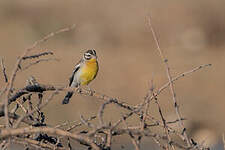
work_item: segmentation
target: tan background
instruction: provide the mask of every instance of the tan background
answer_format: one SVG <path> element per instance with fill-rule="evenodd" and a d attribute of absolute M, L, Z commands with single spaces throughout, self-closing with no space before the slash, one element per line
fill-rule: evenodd
<path fill-rule="evenodd" d="M 153 77 L 156 88 L 158 88 L 167 81 L 165 70 L 159 56 L 151 34 L 148 29 L 146 23 L 146 16 L 151 14 L 153 23 L 160 41 L 161 46 L 169 61 L 173 75 L 183 72 L 202 64 L 213 63 L 212 67 L 200 71 L 184 78 L 176 82 L 175 87 L 183 115 L 187 118 L 186 125 L 190 134 L 196 138 L 200 135 L 205 135 L 199 140 L 209 140 L 211 138 L 217 142 L 224 130 L 225 122 L 224 118 L 225 110 L 224 92 L 225 88 L 225 73 L 224 69 L 225 57 L 224 47 L 225 33 L 225 8 L 225 1 L 220 0 L 216 1 L 206 0 L 192 0 L 186 1 L 182 0 L 166 1 L 162 0 L 154 1 L 133 1 L 129 0 L 99 1 L 84 0 L 80 1 L 59 1 L 32 0 L 28 1 L 24 0 L 18 1 L 0 1 L 0 57 L 4 57 L 7 70 L 7 74 L 10 74 L 17 57 L 28 47 L 35 41 L 39 39 L 48 33 L 75 23 L 77 26 L 75 30 L 69 33 L 64 33 L 55 37 L 36 49 L 50 50 L 54 52 L 56 57 L 61 60 L 58 62 L 43 62 L 22 73 L 19 74 L 16 82 L 16 88 L 20 88 L 24 86 L 27 78 L 31 75 L 35 76 L 41 83 L 60 85 L 66 85 L 70 76 L 74 66 L 80 58 L 84 50 L 92 48 L 96 49 L 98 55 L 100 67 L 99 73 L 95 81 L 90 84 L 91 88 L 99 92 L 118 98 L 131 104 L 136 104 L 140 103 L 149 87 L 149 82 Z M 102 103 L 97 100 L 92 98 L 79 96 L 75 95 L 69 105 L 61 105 L 61 101 L 65 93 L 61 93 L 56 100 L 49 105 L 45 109 L 48 115 L 47 121 L 52 124 L 56 124 L 61 123 L 67 120 L 78 120 L 80 113 L 87 117 L 96 113 Z M 171 120 L 175 119 L 174 112 L 171 102 L 171 97 L 167 89 L 160 97 L 160 101 L 167 119 Z M 111 108 L 107 110 L 107 119 L 117 119 L 120 114 L 117 108 L 110 104 Z M 155 115 L 157 111 L 152 103 L 150 112 Z M 1 72 L 0 87 L 4 86 L 4 83 Z"/>

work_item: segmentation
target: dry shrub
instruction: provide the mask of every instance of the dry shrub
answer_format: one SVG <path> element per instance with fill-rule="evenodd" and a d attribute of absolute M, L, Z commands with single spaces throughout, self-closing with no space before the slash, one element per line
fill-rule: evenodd
<path fill-rule="evenodd" d="M 154 89 L 154 84 L 152 79 L 151 85 L 145 97 L 141 103 L 135 106 L 125 103 L 120 100 L 92 90 L 91 91 L 81 88 L 81 89 L 62 87 L 40 83 L 33 77 L 30 77 L 27 81 L 27 85 L 23 88 L 17 90 L 14 84 L 16 79 L 17 73 L 29 68 L 43 61 L 48 61 L 55 60 L 53 52 L 49 51 L 42 52 L 35 54 L 30 54 L 38 45 L 46 41 L 50 38 L 60 33 L 72 30 L 75 26 L 64 28 L 49 34 L 40 40 L 35 42 L 31 47 L 27 48 L 23 54 L 18 58 L 14 68 L 10 76 L 7 76 L 6 70 L 3 59 L 1 62 L 3 77 L 5 80 L 5 85 L 1 90 L 0 96 L 1 100 L 0 107 L 0 117 L 4 117 L 5 123 L 0 126 L 1 130 L 0 135 L 1 145 L 0 143 L 1 149 L 7 149 L 10 143 L 19 143 L 27 147 L 54 149 L 72 149 L 71 139 L 75 140 L 79 144 L 84 146 L 88 149 L 103 150 L 110 150 L 112 146 L 114 137 L 115 138 L 122 135 L 128 135 L 136 150 L 140 150 L 141 142 L 144 137 L 154 142 L 162 149 L 210 149 L 199 144 L 190 137 L 188 136 L 183 121 L 186 120 L 182 117 L 173 84 L 177 80 L 210 65 L 211 64 L 201 65 L 186 72 L 181 73 L 176 76 L 172 77 L 170 71 L 168 60 L 164 55 L 161 49 L 155 32 L 151 24 L 151 20 L 149 16 L 148 21 L 148 26 L 150 31 L 151 31 L 157 47 L 157 49 L 165 67 L 168 82 L 163 85 L 158 89 Z M 47 117 L 42 110 L 50 101 L 54 100 L 58 93 L 62 91 L 68 91 L 70 90 L 74 90 L 76 94 L 94 97 L 103 103 L 96 114 L 85 119 L 81 114 L 80 121 L 65 122 L 56 126 L 46 124 L 45 119 Z M 176 113 L 177 119 L 169 122 L 164 116 L 158 97 L 166 88 L 170 88 L 171 96 L 171 102 L 173 105 Z M 107 105 L 112 105 L 112 104 L 124 109 L 127 113 L 122 114 L 120 118 L 115 122 L 109 121 L 105 121 L 104 113 Z M 160 118 L 158 119 L 150 114 L 148 110 L 152 103 L 156 104 Z M 127 120 L 132 117 L 130 116 L 138 118 L 138 125 L 128 124 Z M 43 96 L 43 93 L 49 93 L 49 96 Z M 42 58 L 48 56 L 53 55 L 51 58 Z M 24 65 L 24 61 L 28 62 L 28 65 Z M 82 126 L 80 130 L 73 131 Z M 38 96 L 38 101 L 33 97 Z M 95 123 L 92 122 L 96 119 Z"/>

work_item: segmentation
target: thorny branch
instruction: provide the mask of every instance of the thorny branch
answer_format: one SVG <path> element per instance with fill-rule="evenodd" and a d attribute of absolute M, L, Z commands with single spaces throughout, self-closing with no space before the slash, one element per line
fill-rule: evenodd
<path fill-rule="evenodd" d="M 54 85 L 41 84 L 33 77 L 28 80 L 28 84 L 24 87 L 20 89 L 15 88 L 14 84 L 18 71 L 23 71 L 40 62 L 45 61 L 52 60 L 52 58 L 46 58 L 40 59 L 40 57 L 44 57 L 47 55 L 53 55 L 53 52 L 49 51 L 28 55 L 28 53 L 42 43 L 46 41 L 50 38 L 60 33 L 72 30 L 75 26 L 73 26 L 56 31 L 49 34 L 40 40 L 35 42 L 31 47 L 27 48 L 23 54 L 18 59 L 6 85 L 1 91 L 0 96 L 5 95 L 4 103 L 0 103 L 0 117 L 5 117 L 5 124 L 0 126 L 0 148 L 6 149 L 10 142 L 21 143 L 21 144 L 38 148 L 59 149 L 72 149 L 72 139 L 76 141 L 81 145 L 85 146 L 89 149 L 102 150 L 110 150 L 113 143 L 113 139 L 118 136 L 127 135 L 131 138 L 133 144 L 136 150 L 141 150 L 141 141 L 143 137 L 151 139 L 162 149 L 176 149 L 176 148 L 188 150 L 189 149 L 207 149 L 193 141 L 193 142 L 187 145 L 177 142 L 176 138 L 184 137 L 177 129 L 173 129 L 170 125 L 180 123 L 185 119 L 181 117 L 177 103 L 173 87 L 173 83 L 177 80 L 185 76 L 208 66 L 211 64 L 202 65 L 180 74 L 174 77 L 170 75 L 169 67 L 167 61 L 163 55 L 158 43 L 154 30 L 151 29 L 161 56 L 165 64 L 169 81 L 163 85 L 157 90 L 153 90 L 153 84 L 145 98 L 140 104 L 133 106 L 119 99 L 91 90 L 92 91 L 80 88 L 74 88 L 62 87 Z M 46 115 L 42 110 L 50 101 L 55 100 L 55 95 L 62 91 L 70 91 L 73 90 L 75 94 L 94 97 L 102 103 L 97 114 L 96 114 L 86 119 L 80 114 L 80 122 L 76 121 L 69 123 L 68 121 L 53 127 L 45 122 Z M 178 119 L 171 121 L 167 121 L 163 115 L 162 110 L 158 101 L 158 96 L 168 87 L 170 87 L 172 94 L 178 117 Z M 106 122 L 104 117 L 106 106 L 112 104 L 127 111 L 116 122 Z M 155 99 L 161 119 L 158 119 L 150 114 L 149 107 L 151 103 Z M 128 119 L 132 116 L 136 117 L 139 120 L 138 125 L 134 126 L 127 123 Z M 5 81 L 8 79 L 5 70 L 3 59 L 1 64 Z M 34 59 L 36 60 L 26 66 L 21 67 L 23 61 L 29 61 Z M 165 130 L 161 133 L 154 132 L 153 127 Z M 33 95 L 38 95 L 38 103 L 35 105 Z M 44 93 L 51 93 L 48 98 L 45 98 Z M 8 107 L 16 102 L 15 107 Z M 66 144 L 60 139 L 64 139 L 68 142 Z M 121 127 L 121 123 L 124 123 L 125 127 Z M 186 143 L 190 142 L 186 136 Z M 19 113 L 22 109 L 23 114 Z M 182 125 L 182 130 L 184 129 Z"/>
<path fill-rule="evenodd" d="M 44 52 L 32 55 L 28 56 L 25 56 L 21 58 L 24 60 L 29 59 L 38 58 L 42 56 L 49 55 L 53 55 L 53 52 L 49 51 L 45 52 Z"/>
<path fill-rule="evenodd" d="M 1 130 L 0 139 L 6 138 L 11 136 L 22 135 L 29 134 L 40 133 L 53 134 L 68 137 L 72 138 L 79 142 L 84 142 L 92 146 L 95 150 L 99 150 L 99 147 L 95 144 L 94 144 L 93 140 L 86 136 L 79 134 L 73 133 L 73 134 L 71 133 L 60 129 L 48 127 L 25 127 L 27 128 L 21 127 L 23 128 L 11 129 L 3 129 Z"/>
<path fill-rule="evenodd" d="M 59 30 L 55 32 L 53 32 L 49 34 L 43 38 L 35 42 L 34 43 L 31 47 L 27 48 L 24 52 L 18 59 L 12 72 L 9 80 L 9 85 L 7 85 L 6 92 L 6 94 L 4 102 L 4 111 L 5 117 L 6 127 L 9 128 L 9 124 L 8 111 L 8 100 L 10 96 L 10 92 L 13 86 L 17 71 L 20 69 L 21 64 L 24 59 L 23 59 L 28 53 L 29 52 L 35 48 L 40 44 L 46 41 L 52 37 L 60 33 L 69 31 L 75 28 L 75 25 L 71 25 L 73 26 L 65 28 Z"/>
<path fill-rule="evenodd" d="M 157 49 L 162 60 L 165 66 L 167 75 L 169 81 L 170 89 L 172 96 L 173 101 L 176 112 L 177 115 L 179 120 L 179 124 L 183 131 L 182 131 L 184 135 L 185 140 L 188 146 L 191 146 L 191 144 L 186 132 L 186 130 L 184 126 L 183 121 L 181 119 L 182 118 L 179 107 L 177 100 L 176 95 L 174 88 L 174 87 L 171 74 L 170 69 L 168 62 L 168 60 L 164 55 L 160 47 L 160 45 L 154 29 L 151 23 L 151 18 L 149 15 L 148 20 L 148 24 L 151 31 L 157 47 Z"/>

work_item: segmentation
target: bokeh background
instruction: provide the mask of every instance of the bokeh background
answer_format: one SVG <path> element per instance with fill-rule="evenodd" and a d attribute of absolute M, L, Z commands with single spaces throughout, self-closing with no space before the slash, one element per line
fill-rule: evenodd
<path fill-rule="evenodd" d="M 215 149 L 221 149 L 215 146 L 221 142 L 221 135 L 224 131 L 225 123 L 225 102 L 224 98 L 225 84 L 225 72 L 224 68 L 225 60 L 225 8 L 225 1 L 219 0 L 215 1 L 209 0 L 179 0 L 169 1 L 159 0 L 155 1 L 151 0 L 133 1 L 135 0 L 112 1 L 70 0 L 66 1 L 56 0 L 52 1 L 38 0 L 2 1 L 0 3 L 0 57 L 4 57 L 7 74 L 10 74 L 18 56 L 35 41 L 39 39 L 48 33 L 72 24 L 76 24 L 76 29 L 68 33 L 64 33 L 56 36 L 37 48 L 37 50 L 51 50 L 60 61 L 43 62 L 19 74 L 16 81 L 16 88 L 21 88 L 26 84 L 26 80 L 31 74 L 41 83 L 60 85 L 67 85 L 74 66 L 80 58 L 85 50 L 92 48 L 96 49 L 98 55 L 100 68 L 97 78 L 90 85 L 91 88 L 97 91 L 113 97 L 116 97 L 130 104 L 134 105 L 140 103 L 148 90 L 150 80 L 153 79 L 155 87 L 158 88 L 167 81 L 166 73 L 155 46 L 152 35 L 147 26 L 146 16 L 151 15 L 153 25 L 157 33 L 161 47 L 169 60 L 171 71 L 173 75 L 183 72 L 202 64 L 212 63 L 212 67 L 204 69 L 189 76 L 183 78 L 175 83 L 175 87 L 178 99 L 183 116 L 189 120 L 184 122 L 188 130 L 189 135 L 199 142 L 203 141 Z M 80 113 L 86 117 L 96 114 L 101 102 L 93 98 L 75 95 L 69 105 L 61 105 L 61 101 L 66 93 L 61 93 L 53 102 L 44 109 L 48 116 L 47 120 L 50 124 L 55 125 L 70 120 L 79 120 Z M 169 91 L 167 89 L 160 97 L 160 102 L 167 120 L 174 120 L 176 118 Z M 106 118 L 109 120 L 116 120 L 121 114 L 117 107 L 110 105 L 106 112 Z M 152 103 L 150 112 L 156 116 L 157 110 Z M 0 86 L 5 86 L 1 71 Z"/>

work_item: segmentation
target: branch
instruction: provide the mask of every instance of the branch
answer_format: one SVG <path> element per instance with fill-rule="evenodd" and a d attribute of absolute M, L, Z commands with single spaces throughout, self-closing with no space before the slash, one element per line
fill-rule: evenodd
<path fill-rule="evenodd" d="M 22 144 L 23 144 L 27 143 L 34 146 L 35 144 L 35 148 L 37 146 L 41 148 L 54 149 L 61 150 L 65 150 L 65 148 L 57 147 L 56 149 L 56 146 L 52 144 L 48 143 L 41 142 L 36 140 L 34 140 L 27 138 L 16 138 L 12 139 L 16 141 L 15 142 Z"/>
<path fill-rule="evenodd" d="M 6 91 L 6 98 L 4 100 L 4 108 L 5 120 L 6 126 L 8 129 L 9 125 L 8 110 L 8 100 L 10 96 L 10 92 L 13 86 L 16 76 L 16 74 L 20 68 L 23 58 L 24 57 L 26 56 L 28 52 L 29 52 L 39 45 L 40 44 L 46 41 L 52 37 L 63 32 L 66 32 L 71 30 L 75 28 L 75 25 L 72 25 L 72 26 L 58 30 L 59 31 L 53 32 L 51 33 L 39 40 L 35 42 L 34 43 L 31 47 L 27 48 L 24 52 L 18 59 L 12 72 L 10 78 L 8 87 Z"/>
<path fill-rule="evenodd" d="M 225 150 L 225 136 L 223 132 L 222 138 L 224 150 Z"/>
<path fill-rule="evenodd" d="M 27 113 L 19 118 L 18 119 L 14 125 L 14 126 L 12 127 L 17 128 L 19 125 L 24 119 L 25 118 L 30 115 L 32 115 L 35 111 L 36 113 L 37 109 L 33 109 L 33 110 L 28 113 Z M 45 103 L 44 103 L 38 108 L 40 109 L 45 106 L 49 103 L 49 100 L 50 102 L 57 93 L 58 95 L 58 91 L 56 90 L 55 92 L 50 95 L 48 99 L 46 99 Z"/>
<path fill-rule="evenodd" d="M 206 67 L 209 67 L 213 65 L 211 64 L 203 64 L 205 65 L 201 65 L 194 68 L 188 71 L 182 73 L 173 78 L 172 77 L 172 82 L 173 82 L 179 79 L 188 75 L 197 71 Z M 159 95 L 162 91 L 166 89 L 170 84 L 170 82 L 168 82 L 162 86 L 161 85 L 161 89 L 160 87 L 159 89 L 155 94 L 155 96 Z M 153 98 L 152 96 L 151 100 Z"/>
<path fill-rule="evenodd" d="M 24 127 L 26 128 L 9 129 L 2 129 L 0 133 L 0 139 L 8 138 L 12 136 L 16 136 L 20 135 L 29 134 L 39 133 L 52 134 L 60 136 L 69 137 L 79 142 L 86 143 L 92 147 L 92 148 L 96 150 L 100 150 L 100 148 L 94 143 L 92 139 L 86 136 L 74 133 L 71 133 L 60 129 L 48 127 Z"/>
<path fill-rule="evenodd" d="M 4 63 L 4 59 L 2 57 L 1 62 L 1 64 L 2 70 L 6 84 L 8 82 L 8 78 L 6 73 L 6 69 Z"/>
<path fill-rule="evenodd" d="M 186 133 L 184 125 L 182 120 L 180 119 L 182 118 L 181 115 L 178 103 L 177 102 L 176 94 L 174 89 L 174 85 L 173 84 L 171 75 L 169 66 L 168 61 L 168 60 L 164 55 L 160 47 L 159 42 L 157 38 L 156 34 L 153 27 L 151 23 L 151 17 L 148 17 L 148 24 L 151 31 L 157 47 L 157 49 L 162 60 L 165 66 L 167 75 L 169 81 L 170 89 L 172 96 L 174 105 L 176 112 L 177 115 L 179 120 L 180 120 L 180 124 L 179 122 L 180 127 L 182 127 L 184 135 L 185 140 L 188 146 L 192 146 L 191 145 L 190 141 Z"/>
<path fill-rule="evenodd" d="M 56 58 L 48 58 L 46 59 L 40 59 L 34 62 L 33 62 L 22 68 L 22 70 L 25 70 L 29 68 L 34 65 L 38 64 L 38 63 L 42 62 L 46 61 L 44 62 L 49 61 L 53 61 L 51 60 L 60 61 Z"/>
<path fill-rule="evenodd" d="M 21 58 L 24 60 L 29 59 L 38 58 L 45 55 L 53 55 L 53 52 L 49 51 L 45 52 L 44 52 L 32 55 L 28 56 L 25 56 Z"/>

